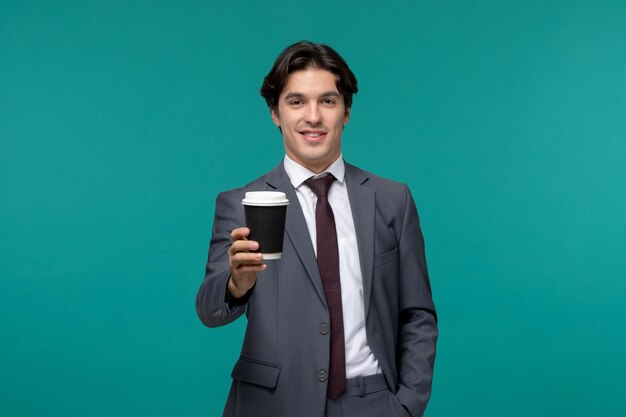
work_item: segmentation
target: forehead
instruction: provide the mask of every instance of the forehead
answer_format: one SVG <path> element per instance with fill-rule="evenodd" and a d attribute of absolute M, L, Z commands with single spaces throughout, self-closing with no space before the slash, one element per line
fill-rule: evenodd
<path fill-rule="evenodd" d="M 304 95 L 325 94 L 331 92 L 338 92 L 336 84 L 337 82 L 337 76 L 331 72 L 327 70 L 315 68 L 308 68 L 308 69 L 296 71 L 288 75 L 286 84 L 281 92 L 281 96 L 284 96 L 288 94 L 298 93 Z"/>

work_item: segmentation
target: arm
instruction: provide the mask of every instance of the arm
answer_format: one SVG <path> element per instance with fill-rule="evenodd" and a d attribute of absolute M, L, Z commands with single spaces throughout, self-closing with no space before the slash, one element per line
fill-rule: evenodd
<path fill-rule="evenodd" d="M 196 297 L 196 311 L 201 321 L 209 327 L 215 327 L 227 324 L 233 321 L 243 314 L 247 299 L 256 281 L 256 273 L 265 269 L 261 254 L 247 252 L 258 248 L 258 243 L 245 239 L 249 234 L 249 229 L 239 226 L 244 223 L 243 209 L 232 193 L 223 193 L 218 196 L 216 203 L 215 215 L 205 277 Z"/>
<path fill-rule="evenodd" d="M 397 359 L 399 379 L 398 399 L 414 417 L 421 417 L 430 398 L 434 365 L 436 344 L 438 335 L 437 320 L 425 258 L 424 243 L 416 207 L 410 192 L 407 187 L 404 217 L 399 247 L 400 283 L 400 309 Z"/>

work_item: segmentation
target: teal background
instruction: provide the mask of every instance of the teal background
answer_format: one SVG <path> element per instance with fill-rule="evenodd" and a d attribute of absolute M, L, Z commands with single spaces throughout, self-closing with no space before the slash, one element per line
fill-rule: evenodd
<path fill-rule="evenodd" d="M 300 38 L 324 42 L 336 48 L 352 66 L 361 86 L 344 139 L 344 155 L 351 163 L 410 185 L 420 211 L 441 331 L 433 394 L 426 416 L 626 416 L 626 219 L 626 4 L 622 1 L 415 1 L 399 2 L 335 1 L 179 1 L 0 1 L 0 413 L 4 416 L 220 416 L 246 320 L 218 329 L 205 329 L 195 315 L 194 298 L 203 276 L 216 193 L 243 184 L 275 166 L 283 155 L 282 142 L 257 91 L 278 52 Z"/>

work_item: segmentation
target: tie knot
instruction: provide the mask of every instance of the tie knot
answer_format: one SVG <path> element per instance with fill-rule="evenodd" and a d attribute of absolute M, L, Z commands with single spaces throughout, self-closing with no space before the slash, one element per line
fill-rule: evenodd
<path fill-rule="evenodd" d="M 336 178 L 331 174 L 316 179 L 310 178 L 305 181 L 305 184 L 315 193 L 318 198 L 323 197 L 327 197 L 329 189 Z"/>

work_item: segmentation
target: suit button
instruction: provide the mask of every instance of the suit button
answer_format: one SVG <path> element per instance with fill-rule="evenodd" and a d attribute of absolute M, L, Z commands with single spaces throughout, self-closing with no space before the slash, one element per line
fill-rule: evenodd
<path fill-rule="evenodd" d="M 326 371 L 322 370 L 318 372 L 318 380 L 322 382 L 323 382 L 327 381 L 328 377 L 328 373 Z"/>
<path fill-rule="evenodd" d="M 325 335 L 329 333 L 329 325 L 325 323 L 324 323 L 320 325 L 320 329 L 319 330 L 321 334 Z"/>

